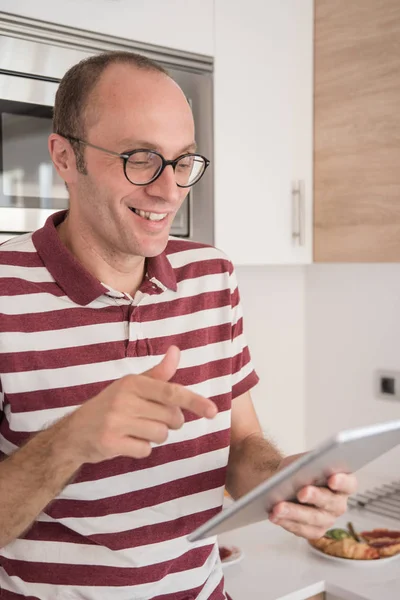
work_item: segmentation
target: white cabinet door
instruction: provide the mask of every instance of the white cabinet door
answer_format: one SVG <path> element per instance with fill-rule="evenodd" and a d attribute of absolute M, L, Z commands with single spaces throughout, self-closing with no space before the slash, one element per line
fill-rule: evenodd
<path fill-rule="evenodd" d="M 125 38 L 139 42 L 149 43 L 175 49 L 209 55 L 213 55 L 213 18 L 214 0 L 61 0 L 0 0 L 0 10 L 18 15 Z"/>
<path fill-rule="evenodd" d="M 215 0 L 215 112 L 214 116 L 215 150 L 215 243 L 229 255 L 235 264 L 298 264 L 311 262 L 312 252 L 312 131 L 313 109 L 313 0 Z M 304 215 L 298 214 L 298 196 L 293 199 L 292 186 L 299 181 L 304 192 Z M 292 232 L 301 216 L 303 220 L 304 244 L 300 246 L 298 239 L 293 239 Z"/>

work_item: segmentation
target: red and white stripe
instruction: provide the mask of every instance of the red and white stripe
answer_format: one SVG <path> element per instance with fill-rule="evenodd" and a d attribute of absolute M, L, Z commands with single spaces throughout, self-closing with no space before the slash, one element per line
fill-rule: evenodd
<path fill-rule="evenodd" d="M 170 289 L 159 274 L 151 279 L 159 282 L 157 292 L 142 291 L 135 297 L 133 314 L 130 300 L 105 292 L 84 306 L 71 300 L 65 281 L 62 287 L 52 276 L 30 233 L 0 245 L 0 418 L 0 453 L 6 457 L 17 449 L 27 438 L 80 406 L 114 380 L 125 375 L 144 371 L 155 365 L 173 342 L 181 348 L 181 362 L 173 380 L 215 401 L 220 411 L 213 420 L 205 420 L 185 411 L 185 423 L 179 431 L 171 431 L 165 444 L 155 445 L 149 458 L 138 460 L 122 457 L 96 464 L 84 464 L 73 480 L 42 513 L 27 533 L 0 550 L 0 597 L 9 600 L 24 598 L 47 600 L 127 600 L 209 598 L 216 600 L 225 598 L 223 578 L 215 537 L 190 545 L 187 535 L 221 509 L 229 450 L 231 400 L 248 390 L 257 382 L 243 334 L 242 313 L 232 264 L 219 250 L 186 241 L 171 239 L 165 252 L 176 278 L 177 290 Z M 52 245 L 56 243 L 54 222 L 48 222 L 44 229 Z"/>

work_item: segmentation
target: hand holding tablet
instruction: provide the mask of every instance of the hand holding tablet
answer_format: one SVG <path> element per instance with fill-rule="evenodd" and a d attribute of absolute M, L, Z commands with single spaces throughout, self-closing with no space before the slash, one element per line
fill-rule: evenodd
<path fill-rule="evenodd" d="M 310 485 L 321 487 L 326 486 L 329 478 L 333 475 L 340 473 L 353 473 L 376 458 L 400 444 L 400 420 L 343 431 L 334 436 L 279 471 L 274 475 L 198 528 L 188 536 L 189 541 L 195 541 L 267 519 L 268 514 L 275 505 L 282 501 L 297 502 L 296 495 L 301 488 Z"/>

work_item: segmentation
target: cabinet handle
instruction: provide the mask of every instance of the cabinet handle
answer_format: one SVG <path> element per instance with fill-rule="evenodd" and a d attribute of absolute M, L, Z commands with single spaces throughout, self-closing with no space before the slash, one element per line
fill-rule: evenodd
<path fill-rule="evenodd" d="M 305 184 L 304 180 L 299 180 L 292 183 L 292 238 L 294 243 L 298 243 L 299 246 L 304 246 L 305 242 Z"/>

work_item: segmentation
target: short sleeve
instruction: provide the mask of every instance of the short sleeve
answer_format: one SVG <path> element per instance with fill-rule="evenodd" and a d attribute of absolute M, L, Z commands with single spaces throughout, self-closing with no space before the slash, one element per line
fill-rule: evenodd
<path fill-rule="evenodd" d="M 243 315 L 238 286 L 236 276 L 233 265 L 231 263 L 230 280 L 231 306 L 231 326 L 232 352 L 231 356 L 232 368 L 232 400 L 248 391 L 258 383 L 259 378 L 255 371 L 252 363 L 249 349 L 245 337 L 243 325 Z"/>

